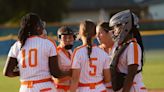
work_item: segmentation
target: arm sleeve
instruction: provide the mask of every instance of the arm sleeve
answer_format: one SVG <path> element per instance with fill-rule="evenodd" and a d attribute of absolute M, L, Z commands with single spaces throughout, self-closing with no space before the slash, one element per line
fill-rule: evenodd
<path fill-rule="evenodd" d="M 17 43 L 15 43 L 10 49 L 8 54 L 8 58 L 9 57 L 17 58 L 18 48 L 17 47 Z"/>
<path fill-rule="evenodd" d="M 109 69 L 110 65 L 110 61 L 111 63 L 110 59 L 111 58 L 107 55 L 105 59 L 104 68 L 105 69 Z"/>
<path fill-rule="evenodd" d="M 56 56 L 57 54 L 57 49 L 55 44 L 54 43 L 50 43 L 50 48 L 49 53 L 50 51 L 49 56 L 51 57 L 52 56 Z"/>
<path fill-rule="evenodd" d="M 70 68 L 75 69 L 79 69 L 80 67 L 80 57 L 79 59 L 78 54 L 75 50 L 75 52 L 73 52 L 72 63 L 72 67 Z"/>
<path fill-rule="evenodd" d="M 128 65 L 135 64 L 139 65 L 141 62 L 141 49 L 139 45 L 137 44 L 139 43 L 133 42 L 131 43 L 130 43 L 127 49 L 128 49 L 127 54 L 127 63 Z"/>

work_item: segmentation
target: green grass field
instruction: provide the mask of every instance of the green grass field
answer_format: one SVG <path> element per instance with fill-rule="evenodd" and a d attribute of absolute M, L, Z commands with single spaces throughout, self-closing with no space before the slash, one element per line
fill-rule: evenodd
<path fill-rule="evenodd" d="M 146 56 L 145 59 L 146 60 L 145 63 L 143 70 L 143 76 L 145 84 L 146 85 L 148 89 L 164 89 L 164 50 L 157 50 L 153 51 L 146 51 L 145 56 Z M 19 80 L 18 78 L 11 78 L 5 77 L 2 75 L 2 71 L 6 57 L 2 56 L 0 59 L 0 84 L 1 92 L 18 92 L 19 88 L 20 85 Z"/>
<path fill-rule="evenodd" d="M 147 51 L 145 55 L 146 56 L 145 60 L 146 60 L 143 72 L 144 82 L 146 86 L 150 89 L 164 89 L 164 50 L 157 50 L 153 51 Z"/>

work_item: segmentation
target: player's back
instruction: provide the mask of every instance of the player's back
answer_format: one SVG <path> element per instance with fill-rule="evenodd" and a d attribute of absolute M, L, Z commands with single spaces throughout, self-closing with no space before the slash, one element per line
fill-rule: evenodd
<path fill-rule="evenodd" d="M 75 56 L 73 56 L 73 63 L 72 68 L 77 68 L 75 67 L 79 65 L 75 63 L 75 62 L 78 62 L 79 64 L 80 70 L 81 68 L 80 81 L 82 83 L 93 83 L 98 82 L 103 80 L 103 69 L 108 69 L 109 67 L 109 57 L 106 52 L 105 52 L 98 47 L 97 46 L 93 46 L 92 48 L 92 52 L 90 58 L 90 60 L 89 60 L 87 52 L 87 46 L 82 46 L 78 48 L 77 48 L 74 53 Z"/>
<path fill-rule="evenodd" d="M 50 56 L 55 56 L 56 54 L 56 49 L 55 44 L 48 40 L 49 39 L 44 39 L 37 36 L 33 37 L 31 37 L 27 39 L 25 44 L 18 52 L 17 58 L 19 65 L 20 75 L 20 79 L 21 81 L 36 80 L 47 78 L 50 78 L 51 76 L 49 72 L 48 60 Z M 20 48 L 20 43 L 18 42 L 16 43 L 18 48 Z"/>

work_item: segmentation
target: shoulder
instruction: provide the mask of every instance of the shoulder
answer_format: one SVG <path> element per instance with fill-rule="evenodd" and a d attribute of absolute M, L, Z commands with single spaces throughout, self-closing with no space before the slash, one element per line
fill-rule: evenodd
<path fill-rule="evenodd" d="M 19 51 L 20 51 L 21 45 L 22 44 L 18 41 L 17 41 L 11 46 L 8 56 L 16 57 L 17 56 Z"/>
<path fill-rule="evenodd" d="M 18 49 L 22 46 L 21 45 L 20 41 L 16 41 L 12 46 L 12 48 L 16 48 Z"/>
<path fill-rule="evenodd" d="M 128 46 L 128 48 L 140 48 L 139 44 L 136 42 L 130 42 Z"/>
<path fill-rule="evenodd" d="M 134 45 L 138 45 L 136 46 L 140 45 L 138 44 L 136 38 L 134 38 L 130 39 L 128 42 L 127 40 L 128 47 L 133 47 Z"/>
<path fill-rule="evenodd" d="M 45 38 L 47 39 L 43 39 L 46 41 L 47 45 L 54 45 L 57 49 L 57 46 L 55 40 L 54 40 L 50 38 Z"/>
<path fill-rule="evenodd" d="M 126 53 L 126 51 L 131 52 L 135 52 L 138 51 L 136 52 L 141 51 L 141 49 L 140 45 L 136 42 L 132 42 L 134 41 L 130 42 L 125 50 Z"/>
<path fill-rule="evenodd" d="M 57 51 L 61 51 L 63 49 L 59 46 L 57 46 Z"/>
<path fill-rule="evenodd" d="M 94 48 L 95 50 L 100 52 L 101 53 L 105 52 L 103 49 L 97 46 L 93 46 L 93 50 Z"/>
<path fill-rule="evenodd" d="M 96 54 L 100 54 L 100 52 L 102 56 L 107 57 L 109 56 L 108 53 L 107 53 L 101 48 L 97 46 L 92 47 L 96 50 L 95 52 Z"/>
<path fill-rule="evenodd" d="M 81 45 L 83 46 L 79 46 L 74 49 L 74 53 L 75 52 L 82 50 L 87 46 L 85 45 Z"/>
<path fill-rule="evenodd" d="M 74 49 L 72 57 L 74 57 L 76 55 L 81 53 L 84 49 L 85 47 L 86 49 L 86 45 L 81 45 L 83 46 L 79 46 Z"/>

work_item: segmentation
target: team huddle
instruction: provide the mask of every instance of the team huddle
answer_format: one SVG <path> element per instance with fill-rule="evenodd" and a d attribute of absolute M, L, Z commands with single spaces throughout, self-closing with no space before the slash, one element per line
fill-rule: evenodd
<path fill-rule="evenodd" d="M 78 35 L 80 40 L 82 41 L 82 45 L 77 47 L 72 51 L 76 36 L 74 32 L 70 27 L 64 26 L 58 29 L 57 36 L 59 44 L 57 47 L 55 41 L 47 37 L 47 32 L 46 32 L 44 23 L 38 15 L 34 13 L 30 13 L 22 17 L 20 29 L 18 35 L 18 39 L 10 49 L 4 70 L 4 75 L 9 77 L 13 77 L 20 76 L 20 80 L 21 84 L 19 92 L 147 92 L 142 79 L 142 72 L 141 74 L 143 63 L 144 49 L 141 36 L 138 29 L 139 25 L 138 24 L 139 21 L 137 16 L 129 10 L 125 10 L 118 13 L 112 16 L 109 22 L 101 22 L 96 25 L 93 21 L 89 20 L 85 20 L 80 22 Z M 92 40 L 97 38 L 99 45 L 95 45 Z"/>

